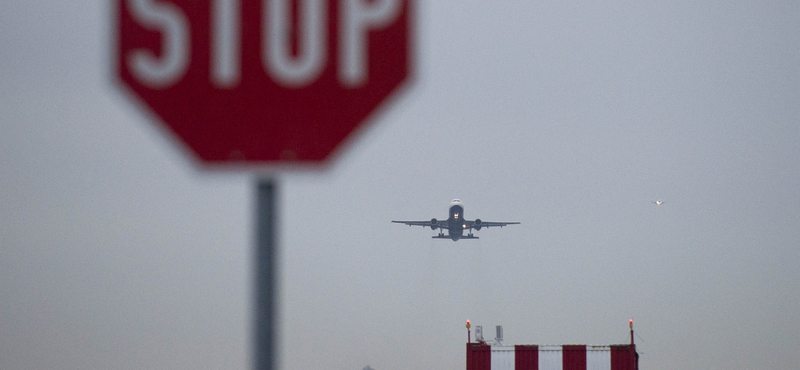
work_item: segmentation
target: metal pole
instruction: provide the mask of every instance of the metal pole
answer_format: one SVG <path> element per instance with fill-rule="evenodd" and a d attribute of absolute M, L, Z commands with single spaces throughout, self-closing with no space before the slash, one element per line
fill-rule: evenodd
<path fill-rule="evenodd" d="M 634 338 L 633 323 L 633 319 L 630 319 L 629 324 L 630 332 L 630 336 L 631 338 L 630 343 L 633 348 L 634 344 Z"/>
<path fill-rule="evenodd" d="M 272 370 L 276 368 L 276 348 L 275 341 L 277 329 L 275 325 L 276 321 L 276 260 L 277 255 L 276 234 L 277 228 L 276 205 L 277 191 L 274 179 L 260 179 L 257 184 L 256 213 L 255 280 L 255 296 L 254 318 L 255 322 L 254 345 L 254 369 L 259 370 Z"/>

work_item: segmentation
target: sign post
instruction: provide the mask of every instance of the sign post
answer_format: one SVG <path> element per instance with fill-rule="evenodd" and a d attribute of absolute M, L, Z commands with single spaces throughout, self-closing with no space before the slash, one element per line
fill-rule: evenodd
<path fill-rule="evenodd" d="M 197 163 L 210 167 L 283 169 L 324 163 L 369 120 L 369 116 L 409 80 L 412 52 L 412 0 L 114 0 L 117 38 L 115 79 Z M 272 370 L 275 365 L 276 304 L 275 300 L 277 187 L 274 179 L 261 179 L 256 186 L 256 214 L 254 367 L 259 370 Z"/>
<path fill-rule="evenodd" d="M 269 370 L 275 368 L 275 352 L 276 298 L 276 281 L 277 269 L 275 258 L 277 253 L 276 232 L 277 186 L 274 179 L 262 179 L 257 182 L 256 207 L 255 289 L 254 294 L 255 304 L 254 308 L 255 318 L 254 342 L 253 349 L 255 370 Z"/>

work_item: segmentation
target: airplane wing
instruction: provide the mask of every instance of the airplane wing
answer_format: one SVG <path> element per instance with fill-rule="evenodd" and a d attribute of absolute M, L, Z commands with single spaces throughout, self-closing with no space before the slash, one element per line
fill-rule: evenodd
<path fill-rule="evenodd" d="M 446 220 L 441 220 L 431 219 L 433 220 L 421 221 L 397 221 L 393 220 L 392 223 L 401 223 L 410 226 L 416 226 L 429 227 L 434 230 L 438 228 L 441 229 L 449 229 L 448 225 Z"/>
<path fill-rule="evenodd" d="M 520 222 L 500 222 L 484 221 L 477 219 L 473 221 L 465 220 L 466 228 L 469 229 L 474 229 L 478 230 L 482 228 L 497 227 L 503 227 L 509 225 L 520 224 Z"/>

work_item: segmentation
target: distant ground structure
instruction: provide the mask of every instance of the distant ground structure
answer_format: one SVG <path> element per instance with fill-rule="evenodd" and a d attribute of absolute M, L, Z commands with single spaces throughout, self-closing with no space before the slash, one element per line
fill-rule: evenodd
<path fill-rule="evenodd" d="M 487 341 L 483 339 L 483 332 L 480 326 L 476 327 L 476 342 L 472 342 L 468 333 L 466 360 L 466 370 L 638 370 L 638 361 L 639 357 L 633 339 L 632 319 L 630 323 L 631 342 L 627 344 L 605 345 L 506 345 L 502 343 L 502 328 L 497 326 L 498 334 L 494 341 Z M 467 328 L 469 332 L 470 326 L 468 322 Z"/>

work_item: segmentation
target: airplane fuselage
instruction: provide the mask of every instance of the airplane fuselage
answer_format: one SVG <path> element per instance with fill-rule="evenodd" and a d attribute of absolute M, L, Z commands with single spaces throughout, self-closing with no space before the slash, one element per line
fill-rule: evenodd
<path fill-rule="evenodd" d="M 451 204 L 449 211 L 449 217 L 447 221 L 448 225 L 448 232 L 450 237 L 454 242 L 462 238 L 465 227 L 464 224 L 464 212 L 463 203 L 454 200 Z"/>

